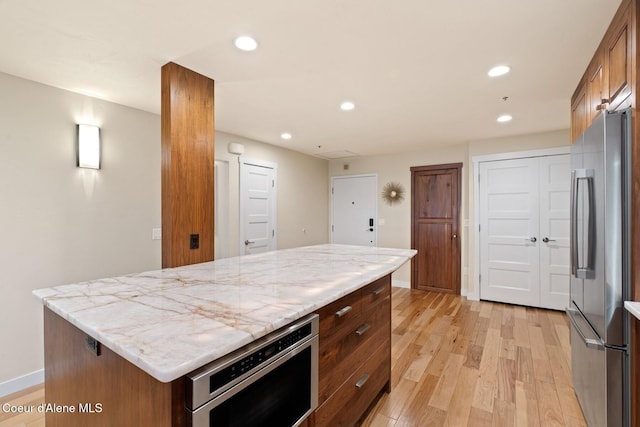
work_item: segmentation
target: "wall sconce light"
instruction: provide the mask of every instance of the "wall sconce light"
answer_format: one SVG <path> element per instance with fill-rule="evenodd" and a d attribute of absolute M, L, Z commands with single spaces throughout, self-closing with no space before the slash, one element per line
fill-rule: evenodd
<path fill-rule="evenodd" d="M 100 169 L 100 128 L 96 126 L 77 124 L 77 139 L 78 143 L 77 148 L 77 166 L 84 168 Z"/>

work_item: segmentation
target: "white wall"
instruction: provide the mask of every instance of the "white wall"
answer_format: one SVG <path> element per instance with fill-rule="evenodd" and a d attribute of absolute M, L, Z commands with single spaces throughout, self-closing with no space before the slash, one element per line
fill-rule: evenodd
<path fill-rule="evenodd" d="M 30 293 L 34 289 L 98 278 L 161 268 L 161 241 L 151 239 L 152 228 L 161 226 L 160 169 L 160 116 L 54 88 L 0 73 L 0 269 L 0 396 L 12 392 L 16 386 L 29 386 L 28 382 L 41 377 L 43 365 L 43 347 L 42 306 Z M 229 161 L 230 223 L 231 256 L 237 253 L 238 207 L 238 158 L 227 153 L 227 143 L 231 140 L 245 144 L 247 156 L 278 163 L 278 209 L 279 247 L 283 248 L 328 242 L 328 170 L 327 161 L 258 142 L 216 132 L 216 158 Z M 102 170 L 97 171 L 80 169 L 75 166 L 75 123 L 99 124 L 103 142 Z"/>
<path fill-rule="evenodd" d="M 229 167 L 230 204 L 229 213 L 230 256 L 238 255 L 239 211 L 238 199 L 239 187 L 239 169 L 238 156 L 228 153 L 228 143 L 233 142 L 242 144 L 246 148 L 243 157 L 277 163 L 277 245 L 279 249 L 324 243 L 328 243 L 328 212 L 329 194 L 328 161 L 297 152 L 222 132 L 216 132 L 216 159 L 228 161 Z"/>
<path fill-rule="evenodd" d="M 524 151 L 569 145 L 569 130 L 557 131 L 510 137 L 473 141 L 455 146 L 431 147 L 413 152 L 379 156 L 372 156 L 330 161 L 329 168 L 329 176 L 366 174 L 373 173 L 378 175 L 379 195 L 387 182 L 394 181 L 401 183 L 407 192 L 407 196 L 401 204 L 388 205 L 378 196 L 378 224 L 381 218 L 385 220 L 385 225 L 378 226 L 378 247 L 410 248 L 411 222 L 410 202 L 411 182 L 410 167 L 462 162 L 462 186 L 460 219 L 461 223 L 461 286 L 463 296 L 474 292 L 472 278 L 475 273 L 474 256 L 474 237 L 469 226 L 473 224 L 473 196 L 474 188 L 472 164 L 472 157 L 480 155 Z M 410 282 L 411 276 L 410 267 L 408 263 L 394 274 L 394 280 Z M 344 164 L 349 164 L 349 170 L 344 170 Z"/>
<path fill-rule="evenodd" d="M 43 357 L 42 306 L 30 293 L 34 289 L 95 278 L 160 268 L 161 242 L 151 240 L 151 229 L 160 225 L 160 121 L 158 116 L 13 77 L 0 73 L 0 260 L 2 271 L 0 304 L 0 383 L 42 369 Z M 80 169 L 75 166 L 76 123 L 96 124 L 102 128 L 103 154 L 102 167 L 100 171 Z"/>
<path fill-rule="evenodd" d="M 373 173 L 378 175 L 378 246 L 396 248 L 410 248 L 411 214 L 410 208 L 411 178 L 410 167 L 439 164 L 465 162 L 467 157 L 467 144 L 446 147 L 432 147 L 420 151 L 388 155 L 361 157 L 330 161 L 329 175 L 334 176 Z M 406 191 L 405 199 L 400 203 L 391 206 L 383 202 L 380 195 L 384 186 L 391 181 L 401 183 Z M 405 282 L 411 282 L 410 262 L 394 273 L 394 280 Z M 463 199 L 466 193 L 467 177 L 466 162 L 462 170 Z M 460 215 L 461 218 L 466 218 L 466 204 L 463 200 Z M 466 253 L 463 249 L 462 262 L 464 266 Z M 349 164 L 349 170 L 344 170 L 344 164 Z M 380 219 L 384 219 L 385 225 L 380 225 Z M 462 246 L 466 245 L 463 239 Z"/>

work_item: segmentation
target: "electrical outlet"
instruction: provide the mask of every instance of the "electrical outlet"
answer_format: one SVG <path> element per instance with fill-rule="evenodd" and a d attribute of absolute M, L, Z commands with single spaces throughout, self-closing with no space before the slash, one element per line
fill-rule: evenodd
<path fill-rule="evenodd" d="M 199 234 L 191 234 L 190 237 L 190 249 L 198 249 L 199 247 Z"/>

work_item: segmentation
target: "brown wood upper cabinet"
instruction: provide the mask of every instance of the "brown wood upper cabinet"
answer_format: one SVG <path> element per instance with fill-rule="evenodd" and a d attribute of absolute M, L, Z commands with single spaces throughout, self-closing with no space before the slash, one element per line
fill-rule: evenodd
<path fill-rule="evenodd" d="M 632 10 L 631 3 L 626 0 L 627 6 L 620 9 L 611 24 L 604 39 L 605 47 L 605 61 L 607 73 L 607 83 L 605 91 L 610 110 L 616 110 L 620 108 L 624 108 L 629 105 L 625 102 L 631 93 L 633 56 L 632 58 Z"/>
<path fill-rule="evenodd" d="M 624 0 L 593 57 L 572 97 L 571 104 L 571 142 L 575 140 L 603 110 L 618 110 L 632 105 L 632 92 L 634 59 L 632 55 L 634 26 L 633 15 L 634 8 L 632 0 Z"/>
<path fill-rule="evenodd" d="M 583 133 L 586 128 L 589 121 L 588 117 L 589 115 L 587 101 L 587 81 L 583 78 L 575 92 L 572 98 L 571 111 L 571 142 L 575 141 L 576 138 Z"/>

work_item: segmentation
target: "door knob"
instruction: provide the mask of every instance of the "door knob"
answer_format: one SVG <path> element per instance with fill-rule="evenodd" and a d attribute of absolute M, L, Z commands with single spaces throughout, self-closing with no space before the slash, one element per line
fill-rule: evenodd
<path fill-rule="evenodd" d="M 541 240 L 546 243 L 550 242 L 554 242 L 557 240 L 553 239 L 549 239 L 548 237 L 545 237 Z"/>
<path fill-rule="evenodd" d="M 451 238 L 454 239 L 458 238 L 457 237 L 457 234 L 453 234 Z"/>
<path fill-rule="evenodd" d="M 537 242 L 537 238 L 535 237 L 532 237 L 524 239 L 527 240 L 533 243 Z"/>
<path fill-rule="evenodd" d="M 254 244 L 255 242 L 253 241 L 245 240 L 244 243 L 247 247 L 250 244 Z"/>

